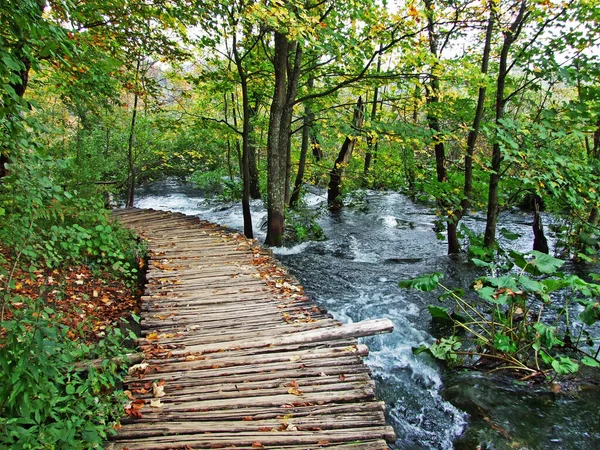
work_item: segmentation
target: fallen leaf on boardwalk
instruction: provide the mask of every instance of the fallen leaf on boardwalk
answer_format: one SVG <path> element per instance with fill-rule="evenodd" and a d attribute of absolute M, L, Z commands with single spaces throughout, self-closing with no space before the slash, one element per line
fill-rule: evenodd
<path fill-rule="evenodd" d="M 340 374 L 339 377 L 340 381 L 345 381 L 345 377 L 344 374 Z"/>
<path fill-rule="evenodd" d="M 322 372 L 320 374 L 321 377 L 327 377 L 328 375 L 326 373 Z"/>
<path fill-rule="evenodd" d="M 318 441 L 317 445 L 328 445 L 329 443 L 329 441 L 325 440 L 321 440 L 323 441 Z"/>
<path fill-rule="evenodd" d="M 155 332 L 150 332 L 146 337 L 147 340 L 154 340 L 158 339 L 158 334 Z"/>
<path fill-rule="evenodd" d="M 246 421 L 251 421 L 254 419 L 250 416 L 246 416 L 241 420 Z"/>
<path fill-rule="evenodd" d="M 160 385 L 160 387 L 157 383 L 153 383 L 152 387 L 153 389 L 153 395 L 155 398 L 159 398 L 165 396 L 165 392 L 164 391 L 165 386 L 164 385 Z"/>
<path fill-rule="evenodd" d="M 156 399 L 151 399 L 150 404 L 151 407 L 154 408 L 161 408 L 162 406 L 161 400 L 158 398 L 154 398 Z"/>
<path fill-rule="evenodd" d="M 125 408 L 125 412 L 128 416 L 132 417 L 141 418 L 144 416 L 142 414 L 138 409 L 134 408 Z"/>
<path fill-rule="evenodd" d="M 135 398 L 130 390 L 125 390 L 124 393 L 126 395 L 128 399 L 133 400 Z"/>
<path fill-rule="evenodd" d="M 139 363 L 141 364 L 136 364 L 130 367 L 128 371 L 129 375 L 132 375 L 137 372 L 143 372 L 148 368 L 149 364 L 145 363 Z"/>
<path fill-rule="evenodd" d="M 298 396 L 302 396 L 303 394 L 303 392 L 296 388 L 292 387 L 291 386 L 288 390 L 288 393 L 294 395 Z"/>
<path fill-rule="evenodd" d="M 293 361 L 297 361 L 301 359 L 301 357 L 297 355 L 294 355 L 290 357 L 289 360 L 293 362 Z"/>
<path fill-rule="evenodd" d="M 252 445 L 252 447 L 257 448 L 264 448 L 264 446 L 259 442 L 254 442 Z"/>
<path fill-rule="evenodd" d="M 293 380 L 288 383 L 289 388 L 290 387 L 293 387 L 298 388 L 299 386 L 299 384 L 294 380 Z"/>
<path fill-rule="evenodd" d="M 262 427 L 257 430 L 260 432 L 266 432 L 277 431 L 270 427 Z"/>

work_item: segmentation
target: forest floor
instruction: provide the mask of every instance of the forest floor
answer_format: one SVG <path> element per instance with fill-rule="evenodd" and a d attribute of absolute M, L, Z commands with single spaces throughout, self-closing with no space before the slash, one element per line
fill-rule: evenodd
<path fill-rule="evenodd" d="M 105 335 L 105 331 L 121 318 L 128 319 L 134 314 L 139 313 L 139 299 L 142 291 L 127 286 L 112 274 L 95 270 L 88 265 L 72 265 L 55 269 L 28 267 L 24 264 L 14 264 L 14 257 L 4 248 L 0 247 L 0 261 L 5 260 L 2 268 L 8 275 L 0 275 L 0 296 L 4 297 L 8 289 L 12 303 L 8 305 L 2 304 L 2 315 L 4 320 L 10 319 L 15 309 L 24 308 L 33 303 L 29 300 L 43 299 L 46 312 L 68 328 L 67 335 L 70 339 L 81 339 L 88 343 L 97 342 Z"/>

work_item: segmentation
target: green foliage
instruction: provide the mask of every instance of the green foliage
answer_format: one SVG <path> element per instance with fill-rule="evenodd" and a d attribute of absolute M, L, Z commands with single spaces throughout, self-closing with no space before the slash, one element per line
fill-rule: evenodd
<path fill-rule="evenodd" d="M 600 320 L 600 284 L 586 281 L 575 275 L 566 275 L 558 271 L 565 261 L 535 251 L 525 254 L 511 252 L 510 262 L 514 270 L 506 266 L 500 267 L 481 261 L 478 265 L 491 271 L 493 275 L 480 277 L 472 287 L 478 298 L 466 297 L 459 291 L 450 289 L 440 283 L 440 274 L 423 275 L 413 279 L 399 282 L 401 287 L 417 289 L 426 292 L 439 288 L 443 291 L 439 301 L 450 301 L 452 307 L 428 306 L 429 312 L 435 321 L 452 325 L 451 335 L 443 338 L 430 346 L 415 349 L 416 353 L 427 352 L 452 364 L 459 364 L 496 371 L 507 370 L 525 378 L 544 377 L 550 379 L 554 376 L 571 374 L 579 370 L 580 364 L 591 367 L 600 367 L 598 355 L 600 337 L 592 334 L 597 331 L 596 323 Z"/>
<path fill-rule="evenodd" d="M 321 227 L 316 221 L 322 212 L 313 212 L 301 204 L 295 208 L 289 211 L 286 215 L 286 223 L 284 239 L 286 243 L 291 243 L 293 244 L 308 241 L 319 241 L 327 239 Z"/>
<path fill-rule="evenodd" d="M 67 338 L 67 329 L 48 317 L 54 312 L 40 299 L 37 303 L 14 297 L 13 302 L 19 301 L 22 306 L 11 308 L 13 315 L 12 319 L 3 321 L 0 325 L 5 332 L 0 345 L 0 445 L 4 448 L 23 449 L 56 448 L 82 449 L 99 447 L 109 434 L 114 433 L 112 428 L 122 413 L 122 396 L 112 390 L 120 381 L 116 364 L 107 359 L 101 370 L 76 370 L 75 362 L 98 357 L 109 358 L 123 353 L 122 344 L 123 338 L 117 326 L 101 345 L 86 345 Z"/>
<path fill-rule="evenodd" d="M 14 159 L 9 167 L 10 171 L 0 187 L 0 204 L 6 212 L 0 231 L 0 238 L 4 244 L 27 261 L 45 265 L 49 267 L 56 267 L 61 264 L 84 263 L 119 274 L 133 283 L 137 280 L 138 260 L 144 256 L 144 246 L 136 241 L 131 231 L 110 222 L 108 214 L 104 209 L 100 196 L 80 197 L 77 191 L 70 191 L 55 183 L 53 176 L 59 166 L 64 167 L 65 163 L 32 156 L 20 160 Z"/>
<path fill-rule="evenodd" d="M 230 202 L 240 200 L 242 196 L 242 191 L 243 187 L 241 181 L 235 178 L 231 180 L 223 168 L 212 171 L 197 171 L 190 177 L 189 181 L 193 183 L 196 187 L 202 191 L 204 196 L 209 197 L 215 197 L 222 201 Z"/>

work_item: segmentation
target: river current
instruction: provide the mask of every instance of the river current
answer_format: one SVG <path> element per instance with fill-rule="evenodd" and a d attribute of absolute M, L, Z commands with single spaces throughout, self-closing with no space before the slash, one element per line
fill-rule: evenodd
<path fill-rule="evenodd" d="M 439 365 L 427 357 L 413 355 L 411 348 L 434 341 L 426 305 L 437 302 L 436 296 L 398 288 L 398 281 L 417 275 L 436 271 L 443 272 L 450 285 L 467 287 L 475 276 L 463 258 L 446 256 L 446 243 L 437 239 L 434 231 L 436 218 L 431 208 L 413 202 L 402 194 L 367 191 L 359 206 L 347 208 L 335 216 L 325 211 L 326 192 L 314 190 L 303 199 L 309 209 L 319 214 L 317 220 L 327 237 L 326 241 L 306 242 L 289 248 L 273 249 L 276 255 L 302 283 L 308 296 L 326 307 L 333 316 L 346 323 L 384 317 L 391 319 L 395 325 L 394 333 L 363 339 L 371 350 L 367 360 L 376 382 L 378 398 L 386 402 L 388 419 L 399 437 L 393 446 L 397 449 L 476 449 L 479 444 L 484 449 L 600 449 L 600 396 L 597 392 L 556 395 L 546 389 L 534 390 L 528 387 L 519 387 L 509 380 L 471 373 L 445 374 Z M 167 180 L 139 188 L 135 207 L 178 211 L 240 230 L 243 226 L 241 206 L 237 204 L 223 204 L 205 198 L 190 186 L 173 180 Z M 529 251 L 532 244 L 530 213 L 515 211 L 501 215 L 500 226 L 523 236 L 509 245 L 516 250 Z M 261 200 L 251 204 L 255 235 L 262 243 L 265 233 L 259 226 L 265 221 L 266 212 Z M 485 224 L 481 217 L 471 216 L 463 221 L 474 231 L 481 232 Z"/>

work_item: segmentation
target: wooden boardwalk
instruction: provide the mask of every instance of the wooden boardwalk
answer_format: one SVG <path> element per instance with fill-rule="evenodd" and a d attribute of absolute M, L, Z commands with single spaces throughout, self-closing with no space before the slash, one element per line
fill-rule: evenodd
<path fill-rule="evenodd" d="M 132 402 L 126 406 L 129 415 L 108 449 L 222 448 L 227 449 L 321 449 L 367 450 L 388 449 L 386 442 L 394 439 L 393 429 L 385 423 L 383 402 L 375 401 L 373 380 L 362 359 L 368 352 L 366 346 L 357 344 L 356 337 L 392 331 L 390 320 L 369 321 L 343 326 L 324 310 L 304 297 L 301 286 L 273 259 L 269 252 L 235 232 L 183 214 L 148 210 L 129 209 L 115 211 L 114 216 L 149 242 L 148 283 L 142 301 L 140 347 L 147 357 L 143 363 L 132 367 L 125 386 Z"/>

